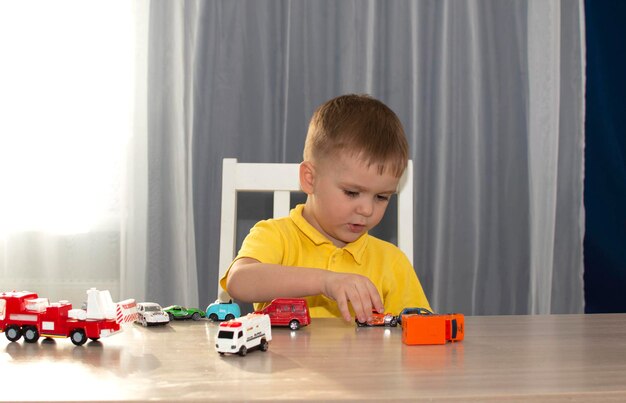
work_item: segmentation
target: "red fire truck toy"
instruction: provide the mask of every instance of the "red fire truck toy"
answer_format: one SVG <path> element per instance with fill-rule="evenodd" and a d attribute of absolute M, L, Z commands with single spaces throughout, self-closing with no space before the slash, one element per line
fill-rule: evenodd
<path fill-rule="evenodd" d="M 402 335 L 402 341 L 408 345 L 417 345 L 444 344 L 449 341 L 460 341 L 464 339 L 464 315 L 459 313 L 443 314 L 436 314 L 424 309 L 421 313 L 401 315 Z"/>
<path fill-rule="evenodd" d="M 87 291 L 87 309 L 72 309 L 72 305 L 67 301 L 50 303 L 47 298 L 40 298 L 36 293 L 26 291 L 0 292 L 0 332 L 4 331 L 7 339 L 13 342 L 17 341 L 23 336 L 26 343 L 35 343 L 41 337 L 57 337 L 62 338 L 69 337 L 74 345 L 83 345 L 88 339 L 97 340 L 121 331 L 121 324 L 134 321 L 136 316 L 136 305 L 133 299 L 127 300 L 114 304 L 108 291 L 99 291 L 93 288 Z"/>

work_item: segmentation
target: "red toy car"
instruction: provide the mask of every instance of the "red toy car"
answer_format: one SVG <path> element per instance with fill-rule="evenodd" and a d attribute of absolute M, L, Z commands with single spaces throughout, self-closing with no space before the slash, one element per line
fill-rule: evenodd
<path fill-rule="evenodd" d="M 297 298 L 278 298 L 273 300 L 270 304 L 261 310 L 256 312 L 269 315 L 272 326 L 288 326 L 292 330 L 296 330 L 303 326 L 309 325 L 311 321 L 308 305 L 305 299 Z"/>
<path fill-rule="evenodd" d="M 379 326 L 386 326 L 395 327 L 398 325 L 398 321 L 397 317 L 389 313 L 379 313 L 374 311 L 372 314 L 372 318 L 365 322 L 361 322 L 355 319 L 355 321 L 359 327 L 363 327 L 370 326 L 368 327 Z"/>

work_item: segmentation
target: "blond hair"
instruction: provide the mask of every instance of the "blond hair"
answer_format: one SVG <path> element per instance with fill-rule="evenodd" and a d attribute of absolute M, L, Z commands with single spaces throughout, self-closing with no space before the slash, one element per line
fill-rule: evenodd
<path fill-rule="evenodd" d="M 369 166 L 373 164 L 378 165 L 379 175 L 388 169 L 397 177 L 401 176 L 406 167 L 408 159 L 408 145 L 402 125 L 395 113 L 383 103 L 367 95 L 357 94 L 350 94 L 334 98 L 326 102 L 317 108 L 312 117 L 309 126 L 305 143 L 303 155 L 304 160 L 318 160 L 330 156 L 334 156 L 341 151 L 347 151 L 360 157 Z"/>

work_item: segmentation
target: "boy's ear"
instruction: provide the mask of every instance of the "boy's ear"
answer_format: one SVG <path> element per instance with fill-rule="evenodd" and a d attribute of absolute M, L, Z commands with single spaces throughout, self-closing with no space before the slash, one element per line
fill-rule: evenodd
<path fill-rule="evenodd" d="M 308 194 L 312 194 L 314 187 L 315 167 L 311 161 L 304 161 L 300 164 L 299 171 L 299 175 L 300 185 L 304 193 Z"/>

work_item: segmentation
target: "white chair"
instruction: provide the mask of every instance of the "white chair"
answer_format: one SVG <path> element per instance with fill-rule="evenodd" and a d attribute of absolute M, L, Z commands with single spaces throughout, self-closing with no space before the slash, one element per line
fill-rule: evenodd
<path fill-rule="evenodd" d="M 237 192 L 273 192 L 273 218 L 288 216 L 290 207 L 290 192 L 296 192 L 301 191 L 299 183 L 299 163 L 239 163 L 235 158 L 223 158 L 220 245 L 217 295 L 220 300 L 228 300 L 229 298 L 219 285 L 219 280 L 225 273 L 236 254 L 237 200 Z M 413 264 L 413 165 L 410 159 L 408 166 L 400 182 L 398 193 L 398 245 Z"/>

